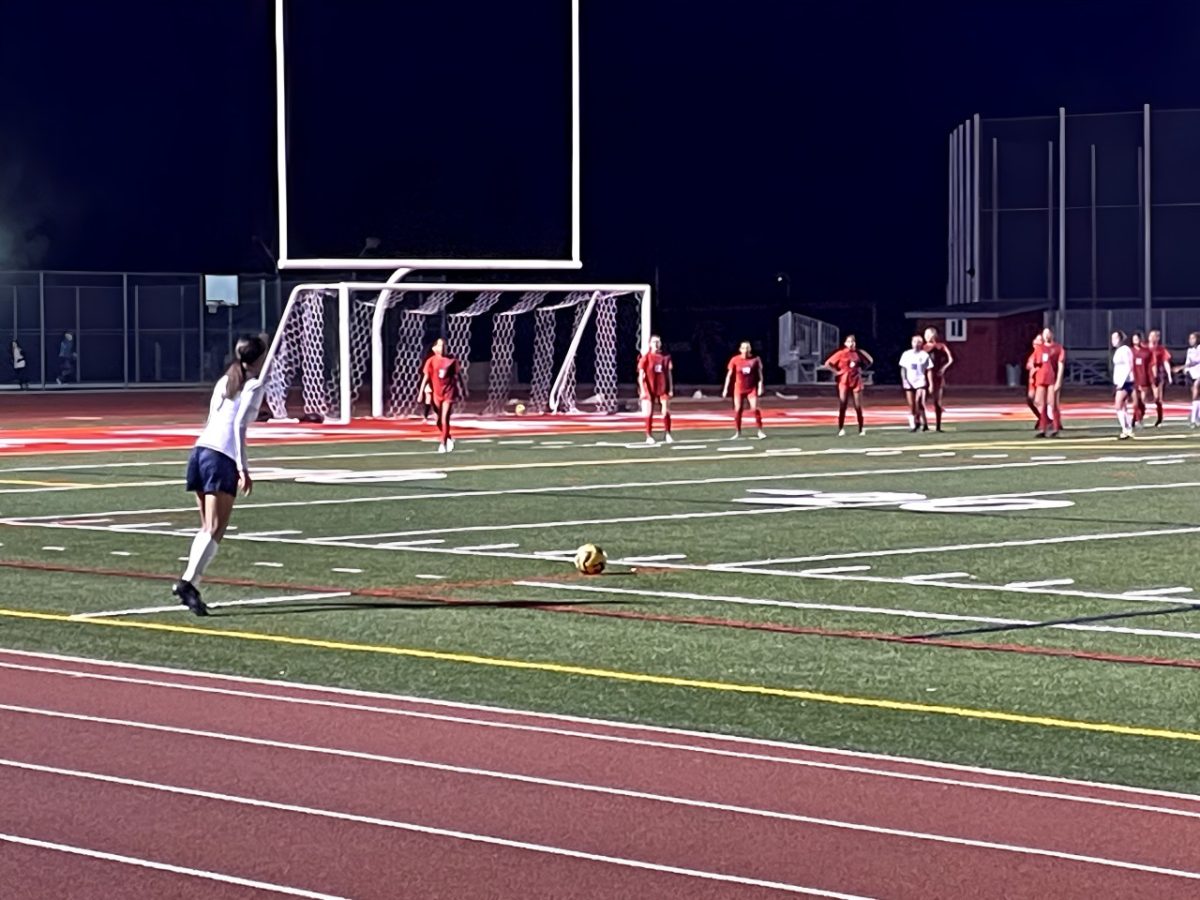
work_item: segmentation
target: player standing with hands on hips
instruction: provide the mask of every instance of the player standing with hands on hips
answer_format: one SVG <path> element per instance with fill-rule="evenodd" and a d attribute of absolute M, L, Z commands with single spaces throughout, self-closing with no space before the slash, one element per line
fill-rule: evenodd
<path fill-rule="evenodd" d="M 203 616 L 208 612 L 197 587 L 204 572 L 215 556 L 229 522 L 239 486 L 243 494 L 250 495 L 253 485 L 248 466 L 246 447 L 246 434 L 249 423 L 256 419 L 265 393 L 265 386 L 259 376 L 267 353 L 267 345 L 259 336 L 241 338 L 236 346 L 232 363 L 213 389 L 207 422 L 188 459 L 186 487 L 197 496 L 201 526 L 191 545 L 186 568 L 181 579 L 174 584 L 171 592 L 196 615 Z"/>
<path fill-rule="evenodd" d="M 754 413 L 757 427 L 757 436 L 761 439 L 766 437 L 762 427 L 763 422 L 758 398 L 762 395 L 764 386 L 764 376 L 761 358 L 752 354 L 752 347 L 749 341 L 743 341 L 739 346 L 739 353 L 731 358 L 727 366 L 727 372 L 722 392 L 722 397 L 728 397 L 731 385 L 733 386 L 733 402 L 735 426 L 735 432 L 731 439 L 739 439 L 741 435 L 744 399 Z"/>
<path fill-rule="evenodd" d="M 432 353 L 422 366 L 422 378 L 418 393 L 418 401 L 423 398 L 428 387 L 439 416 L 440 433 L 439 454 L 454 450 L 454 442 L 449 431 L 453 404 L 466 392 L 462 390 L 461 377 L 461 368 L 458 360 L 446 354 L 446 340 L 440 337 L 432 344 Z"/>
<path fill-rule="evenodd" d="M 653 432 L 654 406 L 656 402 L 660 405 L 664 424 L 664 442 L 672 443 L 670 403 L 673 395 L 673 365 L 670 355 L 662 352 L 662 342 L 659 335 L 651 335 L 649 342 L 649 350 L 638 359 L 638 379 L 639 397 L 645 405 L 645 422 L 646 444 L 651 445 L 655 443 Z"/>
<path fill-rule="evenodd" d="M 861 397 L 863 389 L 862 368 L 873 365 L 873 359 L 867 352 L 858 348 L 855 335 L 847 335 L 843 348 L 835 352 L 825 361 L 824 366 L 836 374 L 839 403 L 838 416 L 838 437 L 845 436 L 845 418 L 848 405 L 852 400 L 855 409 L 859 435 L 865 434 Z"/>
<path fill-rule="evenodd" d="M 944 408 L 945 373 L 954 364 L 954 357 L 947 344 L 942 341 L 937 328 L 931 327 L 924 330 L 924 351 L 929 354 L 932 364 L 928 378 L 928 399 L 932 401 L 935 412 L 935 430 L 941 433 Z"/>

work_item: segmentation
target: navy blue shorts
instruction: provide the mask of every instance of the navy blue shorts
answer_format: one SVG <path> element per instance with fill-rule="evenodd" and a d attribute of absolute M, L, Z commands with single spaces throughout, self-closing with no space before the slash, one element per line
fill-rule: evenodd
<path fill-rule="evenodd" d="M 195 446 L 188 459 L 186 479 L 186 487 L 188 491 L 205 494 L 223 493 L 236 496 L 238 485 L 238 474 L 235 461 L 224 454 L 211 448 Z"/>
<path fill-rule="evenodd" d="M 1134 383 L 1132 379 L 1127 379 L 1122 386 L 1117 387 L 1117 391 L 1122 392 L 1128 395 L 1132 395 L 1134 388 Z"/>

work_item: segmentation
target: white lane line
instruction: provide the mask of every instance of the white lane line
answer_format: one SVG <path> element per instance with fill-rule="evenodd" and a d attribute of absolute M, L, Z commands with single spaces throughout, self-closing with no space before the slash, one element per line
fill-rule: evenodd
<path fill-rule="evenodd" d="M 621 562 L 628 564 L 645 564 L 677 560 L 682 560 L 687 558 L 687 554 L 662 554 L 660 555 L 655 555 L 635 557 L 623 557 Z"/>
<path fill-rule="evenodd" d="M 226 601 L 216 601 L 205 604 L 211 609 L 230 607 L 266 605 L 322 599 L 352 597 L 350 592 L 323 592 L 263 598 L 254 598 Z M 81 613 L 70 616 L 71 619 L 84 619 L 105 618 L 173 612 L 189 612 L 180 602 L 175 604 L 137 608 Z"/>
<path fill-rule="evenodd" d="M 331 570 L 332 572 L 348 574 L 361 574 L 364 570 L 359 568 L 343 567 L 333 567 Z"/>
<path fill-rule="evenodd" d="M 416 574 L 414 577 L 418 579 L 427 580 L 444 580 L 447 576 L 432 574 Z"/>
<path fill-rule="evenodd" d="M 1008 458 L 1009 454 L 1003 453 L 979 453 L 971 455 L 973 459 L 1004 459 Z"/>
<path fill-rule="evenodd" d="M 1180 459 L 1166 459 L 1162 460 L 1149 460 L 1144 463 L 1147 465 L 1169 465 L 1182 463 L 1186 460 Z"/>
<path fill-rule="evenodd" d="M 900 455 L 904 452 L 898 449 L 887 449 L 883 450 L 868 450 L 865 455 L 869 457 L 895 456 Z"/>
<path fill-rule="evenodd" d="M 469 546 L 464 546 L 455 548 L 462 551 L 504 550 L 517 548 L 521 545 L 518 543 L 497 543 L 493 544 L 488 544 Z"/>
<path fill-rule="evenodd" d="M 952 457 L 956 455 L 954 452 L 936 452 L 922 453 L 918 454 L 918 458 L 935 458 Z"/>
<path fill-rule="evenodd" d="M 257 561 L 252 564 L 257 567 L 279 568 L 283 568 L 284 564 L 278 562 L 268 561 Z"/>
<path fill-rule="evenodd" d="M 378 548 L 393 549 L 413 548 L 421 546 L 429 546 L 443 544 L 445 540 L 439 539 L 424 539 L 426 540 L 394 541 L 370 545 Z M 364 535 L 365 538 L 378 537 L 375 535 Z M 379 535 L 377 536 L 384 537 L 389 535 Z M 433 533 L 428 531 L 424 533 Z"/>
<path fill-rule="evenodd" d="M 41 547 L 41 551 L 54 552 L 65 552 L 66 548 L 63 546 L 51 545 Z"/>
<path fill-rule="evenodd" d="M 669 865 L 554 846 L 377 817 L 271 801 L 236 795 L 89 772 L 0 759 L 0 766 L 70 778 L 131 787 L 163 793 L 216 801 L 235 805 L 367 825 L 487 845 L 602 863 L 623 867 L 683 876 L 701 880 L 765 888 L 801 895 L 848 900 L 871 900 L 861 896 L 809 888 L 799 885 Z M 1092 862 L 1110 867 L 1131 869 L 1200 880 L 1199 874 L 1090 857 L 1078 857 L 1053 851 L 984 842 L 971 842 L 991 848 L 1037 856 L 1072 857 L 1075 861 Z M 850 830 L 958 844 L 966 839 L 847 823 L 838 823 Z M 770 817 L 791 820 L 804 824 L 828 824 L 838 827 L 834 821 L 771 812 Z"/>
<path fill-rule="evenodd" d="M 45 850 L 127 865 L 244 887 L 311 900 L 347 900 L 338 896 L 272 883 L 242 878 L 212 871 L 179 866 L 167 863 L 110 853 L 77 846 L 39 840 L 21 836 L 0 833 L 0 841 Z"/>
<path fill-rule="evenodd" d="M 1185 586 L 1175 586 L 1173 587 L 1165 587 L 1128 591 L 1126 594 L 1133 597 L 1149 597 L 1193 593 L 1193 588 Z"/>
<path fill-rule="evenodd" d="M 507 707 L 418 697 L 324 685 L 234 675 L 34 651 L 0 649 L 0 668 L 39 673 L 58 677 L 147 686 L 157 688 L 424 719 L 493 728 L 563 736 L 789 764 L 842 769 L 842 764 L 693 745 L 618 736 L 623 733 L 643 733 L 716 742 L 726 745 L 782 750 L 895 765 L 903 764 L 941 771 L 1100 790 L 1122 794 L 1177 800 L 1200 804 L 1200 794 L 1195 794 L 930 760 L 749 737 Z M 920 776 L 891 769 L 844 768 L 883 777 L 943 781 L 942 776 Z M 527 719 L 572 725 L 598 726 L 614 730 L 618 735 L 526 724 Z M 403 703 L 420 705 L 422 711 L 330 700 L 322 694 L 388 704 Z M 4 661 L 4 656 L 90 667 L 77 669 Z M 964 786 L 1024 794 L 1024 788 L 963 781 Z M 521 717 L 521 722 L 468 718 L 466 714 Z M 95 669 L 154 674 L 157 678 L 97 673 Z M 288 690 L 304 696 L 248 690 L 244 686 Z M 1082 802 L 1114 803 L 1075 795 L 1049 795 Z M 1137 807 L 1172 815 L 1170 807 Z M 164 676 L 190 678 L 191 683 L 160 679 Z M 454 710 L 455 714 L 429 712 L 426 708 Z M 544 587 L 559 588 L 562 584 L 548 582 Z M 237 684 L 237 689 L 215 685 Z M 584 590 L 609 590 L 582 586 Z"/>
<path fill-rule="evenodd" d="M 1068 578 L 1062 578 L 1060 579 L 1048 579 L 1036 581 L 1016 581 L 1005 584 L 1004 587 L 1024 588 L 1032 588 L 1062 586 L 1069 586 L 1075 583 L 1074 579 Z"/>
<path fill-rule="evenodd" d="M 299 535 L 303 533 L 301 530 L 285 529 L 280 530 L 268 531 L 245 532 L 240 535 L 246 538 L 257 538 L 277 536 L 286 536 Z"/>
<path fill-rule="evenodd" d="M 134 553 L 127 551 L 110 551 L 110 555 L 120 557 L 130 557 L 135 555 Z"/>
<path fill-rule="evenodd" d="M 1036 456 L 1031 456 L 1029 461 L 1034 462 L 1061 461 L 1067 459 L 1067 456 L 1057 455 L 1040 455 Z"/>

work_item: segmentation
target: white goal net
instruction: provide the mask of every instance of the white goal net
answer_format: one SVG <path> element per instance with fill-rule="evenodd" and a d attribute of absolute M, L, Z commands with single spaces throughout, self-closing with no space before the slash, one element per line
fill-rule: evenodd
<path fill-rule="evenodd" d="M 291 293 L 264 369 L 271 416 L 347 423 L 353 416 L 402 417 L 419 411 L 420 368 L 437 336 L 446 338 L 449 354 L 461 360 L 470 411 L 496 416 L 523 402 L 529 412 L 616 412 L 622 385 L 634 383 L 636 359 L 649 339 L 650 293 L 647 285 L 593 284 L 456 284 L 405 282 L 395 284 L 349 283 L 298 286 Z"/>

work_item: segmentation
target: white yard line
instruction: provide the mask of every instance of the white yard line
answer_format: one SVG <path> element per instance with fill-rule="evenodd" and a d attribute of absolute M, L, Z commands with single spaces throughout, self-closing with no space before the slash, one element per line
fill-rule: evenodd
<path fill-rule="evenodd" d="M 352 597 L 349 592 L 327 592 L 290 595 L 286 596 L 209 602 L 205 605 L 211 609 L 244 606 L 268 605 L 299 601 Z M 71 619 L 84 619 L 107 618 L 175 612 L 190 612 L 187 608 L 180 603 L 175 604 L 127 609 L 123 609 L 83 613 L 72 615 Z"/>
<path fill-rule="evenodd" d="M 1068 578 L 1063 578 L 1059 579 L 1048 579 L 1037 581 L 1016 581 L 1007 583 L 1004 587 L 1042 588 L 1045 587 L 1069 586 L 1075 583 L 1074 579 Z"/>
<path fill-rule="evenodd" d="M 647 590 L 529 580 L 514 582 L 515 586 L 546 590 L 634 596 L 668 600 L 689 600 L 737 605 L 775 607 L 919 620 L 997 625 L 1025 626 L 1038 624 L 1038 620 L 983 616 L 958 613 L 943 613 L 899 608 L 862 606 L 704 594 L 689 592 Z M 1161 637 L 1200 641 L 1200 632 L 1191 632 L 1079 623 L 1062 623 L 1043 627 L 1054 630 L 1117 634 L 1148 637 Z"/>
<path fill-rule="evenodd" d="M 1111 465 L 1114 460 L 1127 461 L 1110 455 L 1080 459 L 1072 459 L 1051 463 L 1016 462 L 1002 463 L 982 463 L 816 472 L 787 472 L 780 474 L 680 479 L 657 481 L 614 482 L 579 485 L 554 485 L 524 488 L 469 490 L 397 494 L 310 500 L 239 503 L 239 516 L 256 509 L 308 508 L 378 503 L 550 494 L 571 492 L 636 489 L 641 488 L 655 489 L 684 486 L 706 486 L 720 484 L 742 484 L 779 481 L 835 479 L 1022 469 L 1050 466 Z M 13 523 L 27 523 L 41 521 L 66 521 L 104 517 L 177 514 L 195 514 L 195 505 L 179 507 L 151 509 L 124 509 L 73 515 L 51 515 L 8 517 L 0 520 Z M 593 462 L 579 462 L 579 466 L 584 469 Z M 455 468 L 442 468 L 447 473 L 454 473 Z M 1145 458 L 1135 458 L 1131 461 L 1145 461 Z M 812 456 L 829 455 L 822 452 Z"/>
<path fill-rule="evenodd" d="M 1129 591 L 1125 593 L 1132 597 L 1150 597 L 1174 595 L 1192 593 L 1193 588 L 1185 586 L 1176 586 L 1174 587 L 1164 587 Z"/>

